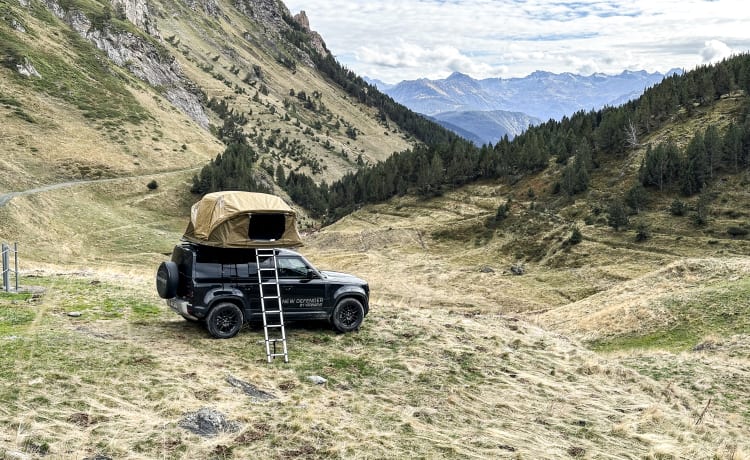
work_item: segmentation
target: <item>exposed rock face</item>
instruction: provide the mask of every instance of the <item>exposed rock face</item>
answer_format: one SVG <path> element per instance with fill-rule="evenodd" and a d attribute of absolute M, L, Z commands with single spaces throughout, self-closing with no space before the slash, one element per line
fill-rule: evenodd
<path fill-rule="evenodd" d="M 112 8 L 116 11 L 123 11 L 127 20 L 151 35 L 159 37 L 159 34 L 155 22 L 150 14 L 146 0 L 111 0 Z"/>
<path fill-rule="evenodd" d="M 34 67 L 28 59 L 29 58 L 24 58 L 24 62 L 16 65 L 17 71 L 22 75 L 28 77 L 32 77 L 41 78 L 40 74 Z"/>
<path fill-rule="evenodd" d="M 284 16 L 292 17 L 287 7 L 282 2 L 275 0 L 234 0 L 233 3 L 236 8 L 245 15 L 254 19 L 277 32 L 289 26 L 284 22 Z"/>
<path fill-rule="evenodd" d="M 207 14 L 215 18 L 226 17 L 218 5 L 215 0 L 183 0 L 184 3 L 190 8 L 195 11 L 203 10 Z"/>
<path fill-rule="evenodd" d="M 78 10 L 64 11 L 55 0 L 45 0 L 47 7 L 59 18 L 68 24 L 80 35 L 93 43 L 96 47 L 105 52 L 110 60 L 118 66 L 126 68 L 139 78 L 153 86 L 163 89 L 163 95 L 175 106 L 205 129 L 208 129 L 208 118 L 201 104 L 196 86 L 184 76 L 178 62 L 163 49 L 146 39 L 130 32 L 114 32 L 106 27 L 101 30 L 92 28 L 92 24 L 88 17 Z M 123 0 L 137 10 L 135 3 L 146 4 L 144 0 Z M 146 25 L 153 23 L 146 16 L 143 20 Z"/>
<path fill-rule="evenodd" d="M 312 44 L 315 50 L 321 55 L 326 56 L 329 52 L 322 37 L 318 32 L 311 30 L 308 18 L 304 10 L 294 16 L 294 20 L 310 35 Z"/>

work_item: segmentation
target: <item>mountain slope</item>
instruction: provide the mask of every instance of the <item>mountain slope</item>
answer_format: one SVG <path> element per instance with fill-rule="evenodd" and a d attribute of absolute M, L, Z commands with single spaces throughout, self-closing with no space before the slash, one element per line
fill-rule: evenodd
<path fill-rule="evenodd" d="M 209 0 L 192 2 L 94 1 L 35 1 L 3 4 L 0 34 L 4 59 L 0 71 L 3 117 L 0 141 L 8 154 L 0 186 L 6 190 L 18 190 L 65 180 L 141 174 L 197 166 L 224 149 L 215 137 L 239 125 L 251 146 L 260 153 L 262 164 L 272 171 L 276 166 L 305 172 L 319 180 L 329 180 L 356 169 L 358 161 L 376 162 L 415 143 L 394 124 L 377 116 L 377 111 L 358 103 L 314 68 L 312 56 L 316 45 L 325 52 L 323 41 L 300 39 L 305 27 L 294 21 L 283 3 L 266 0 L 225 2 Z"/>
<path fill-rule="evenodd" d="M 465 138 L 471 140 L 477 145 L 489 144 L 493 145 L 506 135 L 511 139 L 525 131 L 529 126 L 541 123 L 539 119 L 532 117 L 520 112 L 510 112 L 499 110 L 492 111 L 477 111 L 443 112 L 431 116 L 445 127 L 455 126 L 463 132 L 470 133 Z"/>
<path fill-rule="evenodd" d="M 506 79 L 496 78 L 475 80 L 465 74 L 455 73 L 443 80 L 422 79 L 411 81 L 404 81 L 382 90 L 397 101 L 418 112 L 433 115 L 441 112 L 460 111 L 484 111 L 501 110 L 524 113 L 542 120 L 557 119 L 581 110 L 598 109 L 606 105 L 618 105 L 638 96 L 647 88 L 661 81 L 664 77 L 678 72 L 674 70 L 666 74 L 625 71 L 618 75 L 595 74 L 584 76 L 567 73 L 560 74 L 538 71 L 526 77 Z"/>

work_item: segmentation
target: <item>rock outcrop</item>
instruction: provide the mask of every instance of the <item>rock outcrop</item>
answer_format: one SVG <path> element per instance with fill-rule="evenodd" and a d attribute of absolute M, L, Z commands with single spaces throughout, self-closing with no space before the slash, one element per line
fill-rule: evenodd
<path fill-rule="evenodd" d="M 120 31 L 107 26 L 99 28 L 92 27 L 92 22 L 83 12 L 73 9 L 66 11 L 54 0 L 45 0 L 45 4 L 52 13 L 65 22 L 82 37 L 88 40 L 105 53 L 114 64 L 127 69 L 140 79 L 161 90 L 167 100 L 205 129 L 208 128 L 209 121 L 201 103 L 200 94 L 195 84 L 185 77 L 177 60 L 154 40 L 126 31 Z M 144 27 L 153 29 L 155 23 L 149 17 L 145 0 L 114 0 L 118 5 L 122 5 L 127 15 L 129 10 L 133 18 Z M 143 29 L 146 33 L 149 29 Z"/>
<path fill-rule="evenodd" d="M 291 17 L 291 14 L 287 7 L 281 2 L 276 0 L 234 0 L 233 4 L 238 11 L 262 24 L 277 34 L 282 30 L 289 27 L 284 20 L 284 16 Z"/>
<path fill-rule="evenodd" d="M 219 18 L 226 17 L 221 9 L 218 5 L 215 0 L 182 0 L 188 7 L 194 11 L 202 11 L 210 16 L 215 18 Z"/>
<path fill-rule="evenodd" d="M 315 50 L 321 55 L 326 56 L 329 52 L 322 37 L 318 32 L 314 31 L 310 28 L 309 20 L 304 9 L 294 16 L 294 20 L 307 32 L 311 39 L 311 43 Z"/>
<path fill-rule="evenodd" d="M 29 58 L 24 58 L 23 63 L 16 64 L 16 68 L 19 74 L 28 77 L 32 77 L 41 78 L 40 74 L 28 59 Z"/>
<path fill-rule="evenodd" d="M 142 30 L 153 36 L 159 37 L 159 33 L 152 15 L 150 14 L 147 1 L 145 0 L 111 0 L 112 7 L 115 11 L 123 13 L 126 19 Z"/>

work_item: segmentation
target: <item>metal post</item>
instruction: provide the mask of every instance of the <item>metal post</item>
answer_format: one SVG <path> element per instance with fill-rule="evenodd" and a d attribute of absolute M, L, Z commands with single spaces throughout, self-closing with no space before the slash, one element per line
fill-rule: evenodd
<path fill-rule="evenodd" d="M 10 291 L 9 290 L 9 256 L 8 258 L 9 247 L 4 241 L 2 244 L 2 267 L 3 287 L 6 292 Z"/>
<path fill-rule="evenodd" d="M 15 270 L 15 291 L 18 292 L 19 285 L 18 272 L 19 274 L 18 267 L 18 243 L 14 241 L 14 248 Z"/>

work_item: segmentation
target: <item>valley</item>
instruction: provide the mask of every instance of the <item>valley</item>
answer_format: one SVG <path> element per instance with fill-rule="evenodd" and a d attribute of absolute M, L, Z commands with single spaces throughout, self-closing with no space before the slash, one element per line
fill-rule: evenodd
<path fill-rule="evenodd" d="M 672 78 L 628 105 L 543 123 L 510 141 L 478 149 L 396 104 L 332 61 L 321 38 L 310 31 L 305 15 L 293 17 L 283 4 L 272 0 L 119 2 L 14 0 L 0 5 L 0 240 L 19 243 L 21 292 L 0 292 L 0 459 L 83 458 L 479 458 L 746 459 L 750 453 L 750 323 L 750 213 L 747 56 Z M 240 152 L 231 177 L 241 184 L 257 183 L 290 202 L 299 215 L 303 254 L 319 268 L 353 273 L 371 284 L 371 310 L 359 332 L 337 335 L 327 323 L 294 323 L 288 327 L 290 363 L 266 363 L 262 328 L 251 324 L 230 340 L 212 340 L 204 328 L 175 315 L 157 295 L 153 275 L 186 230 L 198 174 L 213 188 L 227 177 L 217 175 L 232 145 Z M 195 434 L 190 421 L 202 412 L 213 414 L 215 433 Z M 302 200 L 319 193 L 321 210 L 309 209 Z M 287 182 L 291 176 L 308 185 L 295 191 Z"/>

